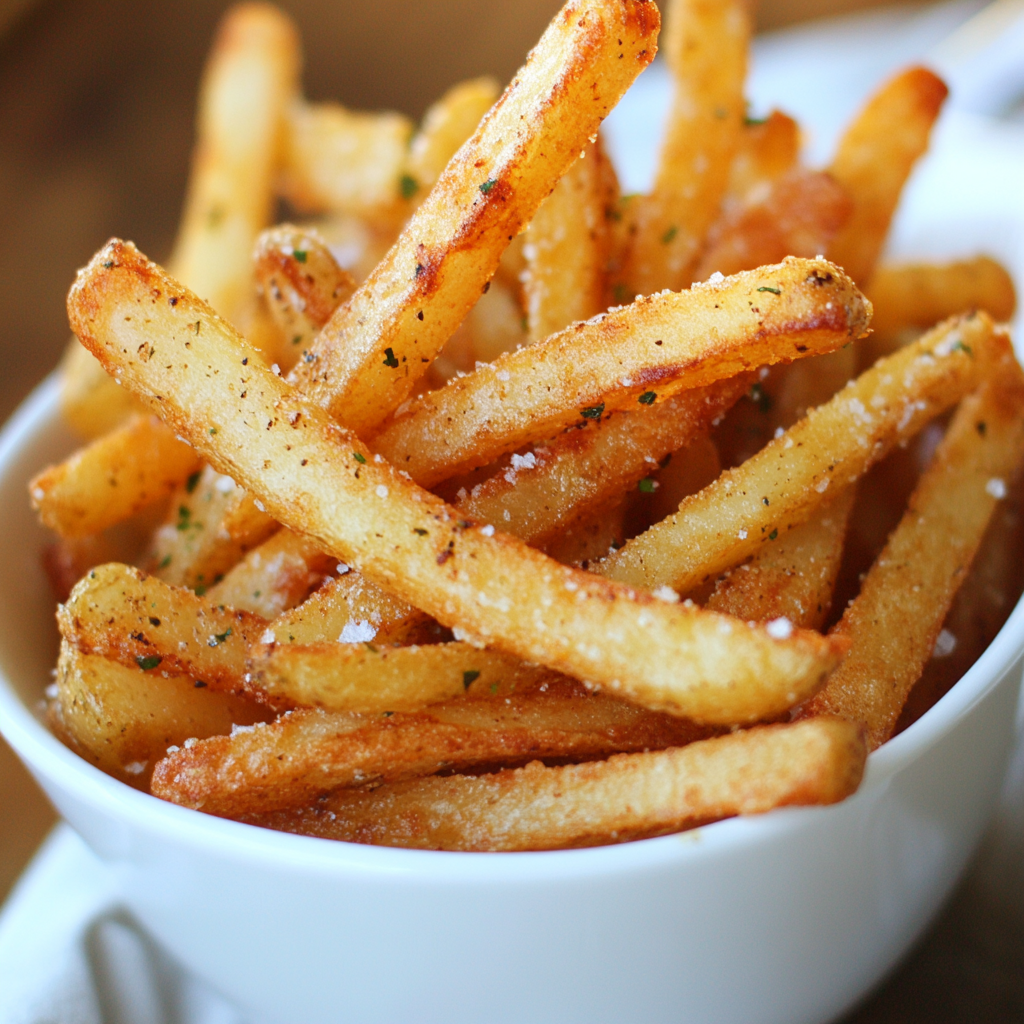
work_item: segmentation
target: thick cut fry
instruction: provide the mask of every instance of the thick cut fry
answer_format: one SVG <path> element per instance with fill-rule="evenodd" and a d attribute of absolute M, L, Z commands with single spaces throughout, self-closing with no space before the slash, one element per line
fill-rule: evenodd
<path fill-rule="evenodd" d="M 872 324 L 873 334 L 861 343 L 859 358 L 864 367 L 893 351 L 904 341 L 908 331 L 922 330 L 952 315 L 974 309 L 986 310 L 998 323 L 1009 320 L 1016 309 L 1016 296 L 1012 278 L 1003 266 L 989 257 L 981 256 L 972 259 L 942 264 L 923 264 L 881 265 L 872 275 L 867 292 L 874 306 Z"/>
<path fill-rule="evenodd" d="M 284 166 L 280 185 L 283 195 L 299 210 L 306 213 L 340 212 L 385 217 L 397 215 L 401 208 L 401 177 L 412 129 L 410 119 L 396 112 L 369 113 L 353 112 L 335 103 L 308 104 L 296 99 L 288 106 L 284 144 Z"/>
<path fill-rule="evenodd" d="M 188 445 L 182 442 L 159 420 L 152 416 L 144 415 L 135 417 L 121 427 L 81 449 L 64 462 L 43 471 L 30 482 L 29 489 L 33 504 L 44 524 L 66 537 L 77 538 L 97 533 L 168 497 L 180 483 L 200 468 L 199 457 Z"/>
<path fill-rule="evenodd" d="M 966 397 L 910 500 L 902 520 L 864 580 L 861 591 L 833 632 L 853 640 L 849 657 L 824 688 L 804 709 L 805 715 L 833 714 L 864 725 L 871 750 L 888 740 L 909 693 L 932 654 L 941 626 L 957 589 L 966 574 L 997 502 L 1006 495 L 1006 480 L 1014 475 L 1024 456 L 1024 375 L 1010 354 L 976 395 Z"/>
<path fill-rule="evenodd" d="M 84 653 L 64 642 L 57 668 L 58 697 L 49 707 L 49 720 L 58 736 L 82 756 L 116 778 L 138 788 L 147 789 L 154 764 L 166 755 L 167 748 L 194 739 L 229 733 L 235 724 L 246 726 L 269 719 L 269 710 L 247 699 L 228 694 L 212 692 L 191 679 L 122 665 L 98 655 Z"/>
<path fill-rule="evenodd" d="M 857 282 L 863 284 L 869 279 L 881 250 L 902 189 L 916 161 L 927 149 L 929 134 L 948 91 L 944 83 L 931 72 L 923 68 L 911 68 L 892 79 L 871 98 L 841 139 L 829 172 L 848 192 L 853 201 L 853 213 L 830 247 L 829 254 Z"/>
<path fill-rule="evenodd" d="M 917 343 L 880 362 L 736 469 L 727 471 L 715 483 L 682 503 L 678 512 L 632 540 L 593 569 L 603 575 L 636 586 L 669 585 L 685 593 L 735 565 L 809 517 L 832 487 L 833 493 L 853 482 L 897 443 L 914 435 L 927 421 L 954 404 L 977 384 L 985 367 L 1006 350 L 1007 340 L 993 335 L 991 320 L 983 313 L 941 324 Z"/>
<path fill-rule="evenodd" d="M 477 129 L 480 121 L 500 96 L 500 85 L 491 77 L 482 77 L 459 83 L 451 88 L 425 112 L 422 124 L 410 143 L 404 176 L 401 181 L 402 195 L 415 201 L 421 200 L 434 185 L 455 153 Z"/>
<path fill-rule="evenodd" d="M 119 427 L 134 414 L 144 411 L 143 407 L 131 393 L 117 384 L 94 358 L 76 339 L 72 338 L 60 363 L 60 404 L 63 417 L 86 440 L 96 439 Z"/>
<path fill-rule="evenodd" d="M 339 786 L 358 786 L 425 775 L 444 769 L 515 763 L 538 757 L 597 757 L 620 751 L 679 745 L 707 736 L 709 732 L 684 720 L 646 711 L 602 695 L 581 696 L 571 684 L 499 699 L 463 697 L 416 712 L 373 716 L 311 710 L 292 711 L 270 725 L 195 744 L 170 754 L 154 771 L 153 795 L 219 815 L 235 815 L 300 806 Z"/>
<path fill-rule="evenodd" d="M 764 121 L 745 120 L 741 138 L 730 169 L 729 183 L 724 203 L 727 208 L 735 204 L 750 205 L 761 201 L 774 182 L 791 170 L 798 161 L 800 146 L 800 129 L 795 119 L 775 109 Z"/>
<path fill-rule="evenodd" d="M 849 217 L 852 206 L 847 193 L 829 174 L 799 168 L 776 180 L 761 201 L 746 205 L 722 219 L 710 237 L 708 247 L 692 274 L 694 280 L 705 281 L 715 272 L 727 275 L 780 261 L 788 256 L 810 257 L 826 252 L 833 237 Z"/>
<path fill-rule="evenodd" d="M 474 303 L 497 268 L 501 254 L 598 129 L 601 121 L 655 53 L 660 18 L 651 0 L 570 0 L 550 25 L 505 93 L 451 162 L 380 265 L 325 327 L 312 351 L 317 358 L 308 371 L 300 364 L 298 378 L 311 398 L 360 435 L 371 431 L 404 400 Z"/>
<path fill-rule="evenodd" d="M 212 604 L 227 605 L 259 615 L 269 620 L 298 605 L 334 570 L 338 560 L 325 554 L 317 544 L 286 529 L 281 529 L 265 542 L 250 552 L 225 575 L 224 579 L 210 588 L 206 596 Z"/>
<path fill-rule="evenodd" d="M 823 260 L 789 259 L 774 267 L 765 267 L 684 292 L 654 295 L 569 328 L 529 348 L 509 353 L 436 391 L 422 396 L 372 440 L 373 448 L 425 487 L 489 462 L 504 453 L 617 409 L 634 408 L 768 364 L 833 350 L 864 333 L 871 310 L 841 270 Z"/>
<path fill-rule="evenodd" d="M 380 714 L 389 711 L 415 711 L 428 705 L 463 695 L 473 685 L 484 692 L 488 686 L 532 686 L 553 675 L 549 669 L 527 665 L 516 658 L 493 651 L 480 650 L 465 643 L 456 642 L 423 646 L 383 647 L 368 643 L 256 646 L 251 652 L 249 692 L 267 695 L 275 705 L 318 707 L 325 710 Z"/>
<path fill-rule="evenodd" d="M 283 339 L 280 367 L 287 371 L 308 347 L 339 304 L 347 299 L 355 288 L 355 281 L 348 272 L 339 267 L 326 243 L 316 231 L 283 224 L 262 233 L 257 241 L 254 262 L 256 281 Z"/>
<path fill-rule="evenodd" d="M 747 5 L 741 0 L 673 0 L 667 15 L 663 44 L 675 86 L 652 195 L 640 200 L 637 211 L 637 228 L 623 274 L 629 293 L 648 295 L 666 287 L 677 291 L 691 284 L 691 271 L 706 232 L 715 219 L 729 180 L 729 169 L 741 137 L 744 115 L 743 90 L 751 25 Z"/>
<path fill-rule="evenodd" d="M 200 97 L 196 148 L 179 237 L 170 263 L 175 274 L 244 332 L 249 329 L 254 307 L 251 266 L 252 249 L 258 233 L 269 224 L 274 204 L 274 182 L 283 134 L 286 103 L 297 89 L 300 60 L 299 40 L 292 22 L 277 8 L 263 3 L 244 3 L 232 9 L 223 20 L 206 69 Z"/>
<path fill-rule="evenodd" d="M 244 689 L 245 661 L 249 646 L 259 641 L 266 628 L 266 620 L 247 612 L 209 603 L 183 588 L 174 588 L 129 566 L 113 563 L 91 570 L 75 587 L 67 603 L 58 608 L 58 624 L 63 637 L 85 653 L 101 655 L 128 666 L 187 675 L 215 689 L 240 692 Z"/>
<path fill-rule="evenodd" d="M 540 205 L 525 234 L 524 254 L 527 262 L 523 283 L 530 342 L 537 342 L 577 321 L 590 319 L 605 308 L 606 269 L 610 255 L 609 210 L 613 209 L 618 194 L 617 181 L 599 138 L 563 176 L 549 197 Z"/>
<path fill-rule="evenodd" d="M 727 817 L 763 813 L 778 806 L 838 803 L 857 789 L 867 756 L 863 739 L 855 728 L 837 720 L 819 719 L 813 732 L 803 728 L 811 723 L 768 726 L 658 752 L 617 755 L 604 762 L 549 768 L 535 762 L 523 768 L 480 777 L 455 776 L 411 781 L 369 792 L 340 791 L 308 810 L 283 812 L 245 819 L 263 827 L 339 840 L 426 849 L 493 851 L 540 850 L 608 843 L 679 830 Z"/>
<path fill-rule="evenodd" d="M 766 621 L 782 619 L 802 628 L 821 629 L 828 616 L 842 556 L 847 524 L 856 490 L 849 486 L 844 492 L 818 510 L 805 522 L 771 544 L 762 546 L 750 562 L 734 568 L 718 580 L 706 607 L 751 621 Z"/>
<path fill-rule="evenodd" d="M 111 241 L 80 274 L 67 300 L 72 326 L 89 349 L 219 469 L 252 491 L 279 522 L 318 540 L 326 550 L 363 570 L 372 580 L 440 621 L 503 651 L 612 688 L 632 700 L 708 722 L 748 722 L 791 706 L 815 691 L 842 654 L 842 647 L 803 631 L 782 642 L 758 628 L 686 605 L 676 605 L 558 564 L 513 538 L 463 519 L 439 499 L 414 485 L 281 379 L 252 359 L 245 341 L 203 303 L 126 243 Z"/>

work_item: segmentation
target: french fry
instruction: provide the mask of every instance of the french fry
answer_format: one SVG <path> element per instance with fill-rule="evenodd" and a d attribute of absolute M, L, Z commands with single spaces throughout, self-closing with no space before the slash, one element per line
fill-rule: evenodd
<path fill-rule="evenodd" d="M 853 201 L 853 213 L 830 246 L 829 254 L 856 282 L 864 284 L 870 277 L 880 252 L 902 189 L 915 163 L 927 148 L 930 131 L 948 92 L 944 83 L 930 71 L 917 67 L 900 73 L 883 86 L 867 103 L 844 134 L 829 170 L 833 177 L 846 188 Z"/>
<path fill-rule="evenodd" d="M 678 512 L 632 540 L 593 569 L 610 579 L 647 588 L 668 584 L 684 594 L 740 562 L 808 518 L 833 487 L 832 494 L 850 484 L 901 441 L 913 436 L 926 422 L 955 403 L 977 385 L 985 368 L 1006 351 L 1006 339 L 992 334 L 992 322 L 984 313 L 947 321 L 909 347 L 880 362 L 736 469 L 727 471 L 715 483 L 683 502 Z"/>
<path fill-rule="evenodd" d="M 360 435 L 368 434 L 408 396 L 415 384 L 474 303 L 497 268 L 502 253 L 597 130 L 602 119 L 653 56 L 660 17 L 650 0 L 570 0 L 550 25 L 516 77 L 476 131 L 454 157 L 384 260 L 322 331 L 312 351 L 316 362 L 299 366 L 295 377 L 311 398 Z"/>
<path fill-rule="evenodd" d="M 300 709 L 283 715 L 273 724 L 202 741 L 170 754 L 154 770 L 152 790 L 158 797 L 211 813 L 234 816 L 303 805 L 333 789 L 431 774 L 442 769 L 514 763 L 539 757 L 591 757 L 684 743 L 707 736 L 709 732 L 684 720 L 646 711 L 602 695 L 581 696 L 570 684 L 567 694 L 558 686 L 496 700 L 465 696 L 415 712 L 374 716 Z"/>
<path fill-rule="evenodd" d="M 83 652 L 100 655 L 128 666 L 189 676 L 215 689 L 238 693 L 244 690 L 245 662 L 249 646 L 258 642 L 266 628 L 266 620 L 250 613 L 209 603 L 183 588 L 174 588 L 132 567 L 115 563 L 94 568 L 77 584 L 67 602 L 58 608 L 58 624 L 63 638 Z"/>
<path fill-rule="evenodd" d="M 1008 352 L 976 394 L 965 398 L 927 470 L 923 474 L 900 523 L 863 582 L 861 591 L 832 633 L 852 639 L 851 654 L 822 691 L 803 708 L 806 715 L 836 715 L 865 726 L 869 748 L 875 749 L 890 737 L 908 695 L 933 651 L 949 606 L 970 565 L 998 501 L 1006 495 L 1006 480 L 1015 473 L 1024 457 L 1024 374 Z"/>
<path fill-rule="evenodd" d="M 813 723 L 768 726 L 694 743 L 679 749 L 618 755 L 601 762 L 549 768 L 535 762 L 517 770 L 478 777 L 458 776 L 423 779 L 384 787 L 372 792 L 338 791 L 308 810 L 253 816 L 245 820 L 264 827 L 341 840 L 412 848 L 491 851 L 538 850 L 611 843 L 653 834 L 672 832 L 731 816 L 763 813 L 779 806 L 838 803 L 858 787 L 867 752 L 857 729 L 837 720 L 819 719 L 814 732 L 802 728 Z"/>
<path fill-rule="evenodd" d="M 788 256 L 810 257 L 826 252 L 833 237 L 850 216 L 852 204 L 844 189 L 829 174 L 797 168 L 776 180 L 761 201 L 748 204 L 725 216 L 712 231 L 707 248 L 692 274 L 694 280 L 705 281 L 715 272 L 727 275 L 780 261 Z"/>
<path fill-rule="evenodd" d="M 199 104 L 197 141 L 179 236 L 170 263 L 177 275 L 246 334 L 254 317 L 255 297 L 252 286 L 251 255 L 257 234 L 269 224 L 274 207 L 274 185 L 283 137 L 286 105 L 299 86 L 300 46 L 294 26 L 284 14 L 270 4 L 250 3 L 234 7 L 223 19 L 204 75 Z"/>
<path fill-rule="evenodd" d="M 29 483 L 30 495 L 43 523 L 64 537 L 79 538 L 98 533 L 167 498 L 177 486 L 200 468 L 199 457 L 155 416 L 140 415 L 76 452 L 64 462 L 43 471 Z"/>
<path fill-rule="evenodd" d="M 478 370 L 418 399 L 371 440 L 374 449 L 425 487 L 491 461 L 500 455 L 618 409 L 639 407 L 764 365 L 836 349 L 864 332 L 871 312 L 843 272 L 825 260 L 791 259 L 681 293 L 663 292 L 573 326 L 529 348 L 507 354 Z"/>
<path fill-rule="evenodd" d="M 774 110 L 763 120 L 745 119 L 742 134 L 730 168 L 729 182 L 724 201 L 726 208 L 736 204 L 750 205 L 761 201 L 774 182 L 791 170 L 798 161 L 800 146 L 800 129 L 796 121 L 781 111 Z"/>
<path fill-rule="evenodd" d="M 477 129 L 480 121 L 497 100 L 501 91 L 498 83 L 492 77 L 481 77 L 456 84 L 427 110 L 419 129 L 413 137 L 409 146 L 405 172 L 401 180 L 401 188 L 404 198 L 420 201 L 434 185 L 455 153 Z"/>
<path fill-rule="evenodd" d="M 338 643 L 259 645 L 251 649 L 249 692 L 266 694 L 275 705 L 317 707 L 325 710 L 378 714 L 388 711 L 413 711 L 445 700 L 461 697 L 474 685 L 481 690 L 504 683 L 506 687 L 533 686 L 554 674 L 549 670 L 494 651 L 479 650 L 466 643 L 455 642 L 422 646 L 386 647 L 363 643 Z"/>
<path fill-rule="evenodd" d="M 590 561 L 600 560 L 610 550 L 624 544 L 627 504 L 623 499 L 605 509 L 598 508 L 569 528 L 558 537 L 543 546 L 543 550 L 554 560 L 567 565 L 576 565 L 586 569 Z"/>
<path fill-rule="evenodd" d="M 341 212 L 388 218 L 399 216 L 402 208 L 401 179 L 412 128 L 409 118 L 395 112 L 367 113 L 350 111 L 336 103 L 309 104 L 295 98 L 287 108 L 284 155 L 280 186 L 281 193 L 300 211 L 306 213 Z"/>
<path fill-rule="evenodd" d="M 284 343 L 279 364 L 286 372 L 303 353 L 340 303 L 346 300 L 355 288 L 355 281 L 348 272 L 339 267 L 326 243 L 315 230 L 299 228 L 283 223 L 260 234 L 253 259 L 257 285 L 280 332 Z"/>
<path fill-rule="evenodd" d="M 166 755 L 167 748 L 194 739 L 229 733 L 234 725 L 246 726 L 269 719 L 269 710 L 245 698 L 210 691 L 189 678 L 119 664 L 101 656 L 83 653 L 64 641 L 57 667 L 57 697 L 49 706 L 49 721 L 59 736 L 89 762 L 135 788 L 147 789 L 154 764 Z"/>
<path fill-rule="evenodd" d="M 691 271 L 708 228 L 714 222 L 729 179 L 729 170 L 742 135 L 744 114 L 743 90 L 750 33 L 750 15 L 743 0 L 673 0 L 667 14 L 663 44 L 675 87 L 652 194 L 637 203 L 636 231 L 622 276 L 630 294 L 650 295 L 666 287 L 676 291 L 691 284 Z"/>
<path fill-rule="evenodd" d="M 762 546 L 749 563 L 735 567 L 718 580 L 705 607 L 751 621 L 767 621 L 783 619 L 802 628 L 821 629 L 829 614 L 842 556 L 847 524 L 855 493 L 855 487 L 849 487 L 805 521 L 772 544 Z"/>
<path fill-rule="evenodd" d="M 244 340 L 202 302 L 126 243 L 111 241 L 80 274 L 67 299 L 72 326 L 88 348 L 214 465 L 257 495 L 271 515 L 290 528 L 316 538 L 324 548 L 434 618 L 503 651 L 609 687 L 632 700 L 709 723 L 751 721 L 791 706 L 816 690 L 843 652 L 813 633 L 796 632 L 785 642 L 747 624 L 635 591 L 558 564 L 515 539 L 472 523 L 368 451 L 355 437 L 250 356 Z"/>
<path fill-rule="evenodd" d="M 76 338 L 72 338 L 59 365 L 61 412 L 66 422 L 86 440 L 94 440 L 119 427 L 133 415 L 145 411 L 143 407 L 131 393 L 117 384 L 89 352 L 80 345 Z"/>
<path fill-rule="evenodd" d="M 537 342 L 579 320 L 587 320 L 605 309 L 606 269 L 610 255 L 609 211 L 617 199 L 618 187 L 614 171 L 601 145 L 600 136 L 562 177 L 549 197 L 540 205 L 525 233 L 524 254 L 527 261 L 523 284 L 530 342 Z"/>

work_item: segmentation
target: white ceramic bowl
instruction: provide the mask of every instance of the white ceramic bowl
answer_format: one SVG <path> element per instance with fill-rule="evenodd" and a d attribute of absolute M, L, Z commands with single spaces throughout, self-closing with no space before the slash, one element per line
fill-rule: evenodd
<path fill-rule="evenodd" d="M 688 833 L 606 848 L 523 854 L 434 853 L 358 846 L 261 830 L 173 806 L 123 786 L 74 755 L 45 730 L 36 713 L 56 655 L 52 602 L 37 563 L 44 536 L 28 507 L 25 482 L 34 470 L 66 453 L 72 443 L 55 415 L 56 387 L 52 379 L 38 389 L 0 435 L 0 516 L 5 532 L 0 565 L 0 729 L 60 810 L 119 878 L 126 906 L 169 953 L 261 1021 L 493 1024 L 691 1021 L 796 1024 L 829 1020 L 856 1000 L 891 967 L 933 916 L 969 858 L 990 813 L 1013 743 L 1024 637 L 1024 603 L 1018 606 L 996 640 L 960 683 L 924 717 L 872 756 L 862 788 L 852 799 L 832 808 L 783 810 L 757 818 L 726 821 Z"/>

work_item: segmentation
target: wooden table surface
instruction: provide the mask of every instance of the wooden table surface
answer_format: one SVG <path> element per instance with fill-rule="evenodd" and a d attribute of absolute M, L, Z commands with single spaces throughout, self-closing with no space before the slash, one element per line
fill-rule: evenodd
<path fill-rule="evenodd" d="M 0 360 L 0 421 L 5 418 L 38 380 L 54 366 L 68 338 L 63 299 L 74 272 L 110 234 L 130 237 L 157 259 L 168 252 L 177 221 L 191 144 L 196 82 L 215 22 L 227 4 L 219 0 L 165 0 L 155 5 L 127 0 L 28 3 L 0 2 L 0 187 L 7 198 L 0 211 Z M 558 5 L 557 0 L 518 0 L 513 4 L 485 4 L 477 0 L 449 0 L 445 3 L 378 0 L 372 5 L 344 5 L 347 22 L 340 21 L 341 5 L 323 0 L 281 3 L 299 22 L 307 48 L 306 90 L 312 98 L 335 98 L 354 107 L 394 107 L 418 117 L 427 101 L 458 79 L 487 72 L 507 80 Z M 991 890 L 975 879 L 963 888 L 907 964 L 846 1023 L 934 1021 L 1024 1021 L 1024 935 L 1017 917 L 993 908 Z M 7 747 L 0 740 L 0 901 L 55 818 L 52 811 Z M 770 0 L 761 6 L 762 27 L 868 4 L 860 0 Z M 398 26 L 386 39 L 373 40 L 374 25 Z"/>

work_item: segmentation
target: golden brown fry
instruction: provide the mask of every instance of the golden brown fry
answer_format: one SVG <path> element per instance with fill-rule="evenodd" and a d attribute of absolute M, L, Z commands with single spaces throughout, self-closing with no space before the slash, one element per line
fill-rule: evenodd
<path fill-rule="evenodd" d="M 867 292 L 874 306 L 872 325 L 873 333 L 860 344 L 859 361 L 865 366 L 895 350 L 906 338 L 906 332 L 924 329 L 954 314 L 974 309 L 986 310 L 997 322 L 1009 321 L 1016 307 L 1016 296 L 1012 278 L 1003 266 L 988 256 L 942 264 L 915 263 L 898 265 L 882 265 L 872 274 Z"/>
<path fill-rule="evenodd" d="M 800 145 L 800 130 L 796 120 L 775 109 L 764 121 L 745 121 L 739 144 L 731 165 L 725 203 L 727 207 L 737 203 L 747 205 L 760 202 L 773 183 L 791 170 L 798 160 Z"/>
<path fill-rule="evenodd" d="M 269 620 L 298 605 L 334 570 L 337 560 L 325 554 L 315 542 L 282 528 L 264 543 L 252 550 L 217 583 L 207 591 L 206 596 L 211 603 L 227 605 L 259 615 Z"/>
<path fill-rule="evenodd" d="M 539 207 L 525 233 L 524 251 L 526 266 L 523 283 L 530 342 L 537 342 L 577 321 L 591 318 L 605 309 L 606 269 L 610 255 L 611 238 L 608 215 L 617 198 L 618 190 L 614 172 L 598 138 L 562 177 L 551 194 Z"/>
<path fill-rule="evenodd" d="M 708 735 L 708 731 L 681 719 L 646 711 L 602 695 L 580 695 L 576 686 L 553 683 L 547 689 L 496 699 L 465 696 L 416 712 L 374 716 L 300 709 L 282 716 L 275 723 L 194 744 L 172 753 L 155 768 L 152 789 L 155 796 L 220 815 L 237 815 L 300 806 L 339 786 L 358 786 L 431 774 L 442 769 L 514 763 L 538 757 L 593 757 L 623 751 L 682 744 Z"/>
<path fill-rule="evenodd" d="M 603 558 L 608 551 L 621 546 L 625 539 L 625 527 L 627 508 L 627 502 L 620 499 L 618 503 L 591 513 L 544 546 L 543 550 L 553 559 L 563 564 L 580 566 L 586 570 L 589 562 Z"/>
<path fill-rule="evenodd" d="M 548 669 L 524 664 L 519 659 L 493 651 L 480 650 L 465 643 L 454 642 L 422 646 L 384 647 L 368 643 L 336 643 L 259 645 L 251 650 L 249 692 L 266 694 L 274 704 L 316 707 L 326 710 L 378 714 L 388 711 L 414 711 L 431 704 L 462 696 L 472 685 L 482 692 L 492 685 L 532 687 L 554 674 Z"/>
<path fill-rule="evenodd" d="M 829 174 L 798 168 L 777 179 L 761 201 L 748 204 L 722 219 L 712 231 L 707 248 L 692 274 L 694 280 L 705 281 L 715 272 L 727 275 L 780 261 L 788 256 L 810 257 L 826 252 L 833 237 L 850 216 L 852 204 L 845 190 Z"/>
<path fill-rule="evenodd" d="M 374 792 L 339 791 L 309 809 L 246 818 L 252 823 L 285 831 L 349 841 L 415 848 L 488 851 L 539 850 L 607 843 L 680 830 L 726 817 L 763 813 L 778 806 L 838 803 L 857 789 L 867 756 L 863 739 L 856 729 L 838 720 L 818 719 L 813 733 L 802 728 L 812 723 L 767 726 L 652 753 L 621 754 L 602 762 L 551 768 L 535 762 L 517 770 L 478 777 L 456 776 L 418 780 L 380 788 Z"/>
<path fill-rule="evenodd" d="M 1024 455 L 1024 375 L 1009 351 L 977 393 L 964 399 L 928 469 L 922 476 L 901 521 L 864 580 L 861 591 L 832 632 L 852 639 L 851 654 L 825 687 L 804 709 L 805 715 L 834 714 L 865 726 L 869 748 L 874 750 L 889 738 L 909 693 L 932 652 L 950 604 L 971 563 L 997 502 L 1006 495 L 1006 480 L 1016 472 Z"/>
<path fill-rule="evenodd" d="M 729 180 L 729 170 L 742 134 L 744 114 L 743 91 L 751 26 L 747 5 L 741 0 L 673 0 L 668 9 L 663 44 L 675 87 L 652 194 L 637 203 L 637 229 L 622 275 L 629 294 L 649 295 L 663 288 L 687 288 L 693 279 L 691 272 L 706 232 L 716 218 Z"/>
<path fill-rule="evenodd" d="M 202 302 L 124 242 L 110 242 L 80 274 L 67 300 L 72 326 L 86 345 L 218 468 L 252 491 L 281 523 L 318 539 L 322 546 L 438 620 L 503 651 L 612 688 L 632 700 L 708 722 L 750 721 L 784 709 L 813 693 L 842 655 L 842 647 L 802 631 L 782 642 L 758 628 L 686 605 L 677 605 L 558 564 L 511 537 L 474 524 L 373 455 L 357 439 L 250 356 L 244 340 Z"/>
<path fill-rule="evenodd" d="M 305 213 L 339 212 L 384 217 L 397 216 L 402 208 L 400 182 L 412 128 L 409 118 L 397 112 L 366 113 L 350 111 L 336 103 L 308 104 L 296 98 L 287 108 L 281 192 L 297 209 Z"/>
<path fill-rule="evenodd" d="M 727 471 L 715 483 L 682 503 L 678 512 L 632 540 L 593 569 L 611 579 L 649 588 L 664 584 L 686 593 L 736 564 L 808 518 L 832 487 L 832 494 L 854 481 L 898 442 L 912 436 L 930 419 L 952 405 L 979 382 L 982 372 L 1005 349 L 1006 340 L 993 335 L 991 320 L 983 313 L 942 323 L 917 343 L 880 362 L 736 469 Z"/>
<path fill-rule="evenodd" d="M 870 278 L 888 231 L 890 221 L 905 183 L 916 161 L 927 149 L 929 134 L 948 91 L 944 83 L 929 70 L 918 67 L 906 70 L 889 81 L 870 99 L 843 136 L 829 171 L 846 188 L 853 201 L 853 213 L 830 247 L 829 254 L 856 282 L 863 284 Z"/>
<path fill-rule="evenodd" d="M 250 613 L 205 601 L 184 588 L 174 588 L 132 567 L 113 563 L 92 569 L 75 587 L 67 603 L 58 608 L 58 624 L 63 638 L 85 653 L 101 655 L 128 666 L 187 675 L 216 689 L 242 693 L 248 647 L 261 640 L 267 621 Z"/>
<path fill-rule="evenodd" d="M 833 350 L 864 333 L 871 313 L 862 296 L 838 268 L 824 260 L 787 259 L 783 263 L 679 293 L 660 293 L 569 328 L 529 348 L 510 353 L 411 402 L 408 410 L 391 422 L 372 441 L 374 449 L 425 487 L 491 461 L 500 455 L 617 409 L 642 407 L 683 390 L 704 386 L 762 365 Z"/>
<path fill-rule="evenodd" d="M 426 111 L 420 128 L 411 140 L 401 189 L 405 198 L 419 202 L 434 185 L 457 150 L 476 131 L 481 120 L 497 100 L 501 92 L 499 84 L 492 77 L 481 77 L 456 84 Z"/>
<path fill-rule="evenodd" d="M 170 746 L 229 732 L 235 724 L 244 726 L 269 719 L 269 710 L 247 699 L 206 689 L 192 679 L 120 664 L 97 655 L 84 653 L 63 641 L 57 668 L 58 697 L 49 705 L 49 722 L 59 737 L 83 757 L 116 778 L 138 788 L 147 789 L 154 764 L 165 755 Z"/>
<path fill-rule="evenodd" d="M 272 4 L 244 3 L 231 9 L 222 22 L 205 73 L 200 96 L 196 147 L 180 232 L 170 264 L 177 275 L 246 334 L 254 317 L 255 299 L 252 283 L 251 254 L 258 233 L 269 224 L 274 208 L 274 184 L 282 141 L 286 103 L 297 90 L 301 47 L 292 21 Z"/>
<path fill-rule="evenodd" d="M 29 486 L 32 503 L 44 524 L 66 537 L 77 538 L 97 533 L 168 497 L 179 484 L 199 468 L 199 457 L 188 445 L 182 442 L 156 417 L 140 415 L 81 449 L 59 465 L 50 467 L 35 477 Z"/>
<path fill-rule="evenodd" d="M 119 427 L 134 414 L 143 412 L 144 408 L 128 390 L 120 387 L 105 371 L 95 358 L 72 336 L 59 367 L 61 412 L 66 422 L 87 440 L 96 439 Z"/>
<path fill-rule="evenodd" d="M 706 607 L 750 621 L 767 621 L 785 618 L 794 626 L 821 630 L 828 616 L 842 556 L 847 524 L 856 490 L 851 486 L 831 501 L 821 506 L 808 520 L 769 545 L 762 546 L 750 562 L 735 567 L 718 580 Z"/>
<path fill-rule="evenodd" d="M 258 287 L 281 334 L 283 343 L 278 359 L 281 369 L 287 371 L 308 347 L 339 304 L 350 296 L 355 287 L 355 281 L 349 273 L 339 267 L 326 243 L 316 231 L 283 224 L 263 232 L 257 241 L 254 257 L 254 269 Z"/>
<path fill-rule="evenodd" d="M 369 433 L 402 402 L 474 303 L 498 266 L 501 253 L 596 132 L 602 119 L 654 55 L 659 22 L 657 8 L 648 0 L 570 0 L 552 22 L 505 93 L 449 164 L 384 260 L 322 331 L 313 350 L 317 360 L 307 370 L 302 363 L 296 377 L 311 398 L 360 435 Z"/>

